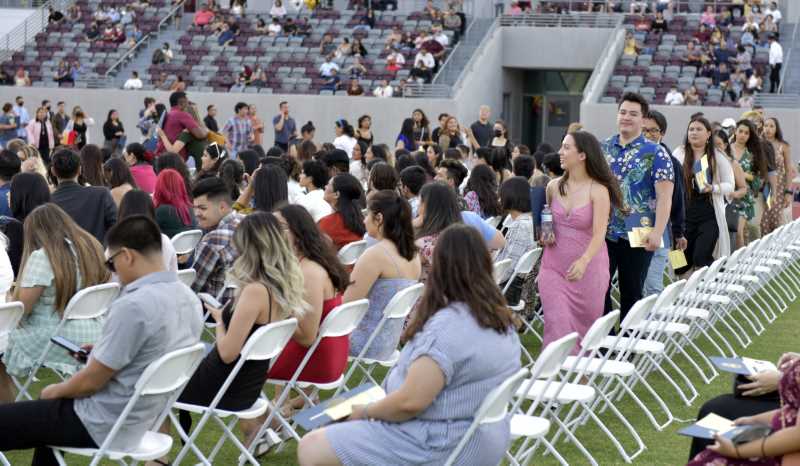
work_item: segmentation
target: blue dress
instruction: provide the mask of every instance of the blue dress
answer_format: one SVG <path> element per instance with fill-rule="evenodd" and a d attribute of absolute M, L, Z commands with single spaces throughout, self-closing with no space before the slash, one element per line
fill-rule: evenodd
<path fill-rule="evenodd" d="M 374 282 L 368 294 L 369 306 L 368 311 L 357 328 L 350 336 L 350 355 L 358 356 L 366 344 L 371 335 L 383 317 L 385 307 L 395 294 L 419 282 L 415 280 L 400 278 L 380 278 Z M 403 330 L 404 319 L 393 319 L 386 322 L 381 331 L 373 341 L 364 357 L 371 359 L 388 360 L 397 347 Z"/>
<path fill-rule="evenodd" d="M 413 419 L 400 423 L 361 420 L 334 424 L 325 428 L 325 434 L 340 461 L 345 465 L 409 465 L 442 464 L 459 442 L 469 427 L 478 408 L 487 394 L 520 369 L 520 343 L 516 332 L 511 329 L 504 334 L 480 327 L 463 303 L 454 303 L 436 313 L 403 349 L 397 364 L 385 378 L 384 387 L 387 393 L 395 392 L 403 384 L 412 363 L 424 355 L 434 360 L 445 376 L 445 386 L 429 407 Z M 461 466 L 482 466 L 499 464 L 510 442 L 510 427 L 508 420 L 479 427 L 455 463 Z"/>

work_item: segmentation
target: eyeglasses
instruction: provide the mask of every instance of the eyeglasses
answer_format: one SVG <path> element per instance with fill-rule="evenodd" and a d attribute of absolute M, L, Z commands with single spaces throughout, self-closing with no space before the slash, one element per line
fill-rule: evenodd
<path fill-rule="evenodd" d="M 660 128 L 656 127 L 652 128 L 643 128 L 643 132 L 645 133 L 652 134 L 660 134 Z"/>
<path fill-rule="evenodd" d="M 116 273 L 116 270 L 114 262 L 114 258 L 124 251 L 121 249 L 115 253 L 108 258 L 105 262 L 105 265 L 111 273 Z"/>

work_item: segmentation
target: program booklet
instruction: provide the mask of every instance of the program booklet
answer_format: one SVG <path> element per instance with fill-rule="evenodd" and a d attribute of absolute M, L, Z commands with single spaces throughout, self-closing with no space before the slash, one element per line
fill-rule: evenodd
<path fill-rule="evenodd" d="M 747 376 L 753 375 L 763 371 L 777 371 L 777 367 L 770 361 L 759 360 L 743 357 L 732 358 L 715 356 L 709 358 L 714 365 L 720 370 L 726 372 Z"/>
<path fill-rule="evenodd" d="M 299 426 L 308 431 L 321 427 L 348 417 L 352 412 L 353 405 L 365 405 L 379 400 L 385 397 L 386 394 L 383 388 L 372 383 L 367 383 L 348 391 L 340 394 L 334 398 L 325 401 L 313 407 L 300 411 L 291 419 L 296 422 Z"/>

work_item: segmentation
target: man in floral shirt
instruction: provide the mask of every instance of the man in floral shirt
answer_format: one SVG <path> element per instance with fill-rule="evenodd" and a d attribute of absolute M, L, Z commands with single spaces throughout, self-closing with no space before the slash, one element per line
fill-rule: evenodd
<path fill-rule="evenodd" d="M 619 133 L 604 141 L 603 150 L 612 171 L 617 176 L 628 213 L 614 207 L 606 238 L 609 257 L 611 277 L 617 272 L 620 292 L 620 307 L 622 319 L 635 302 L 642 298 L 642 291 L 653 252 L 661 246 L 671 209 L 674 175 L 673 165 L 668 153 L 659 145 L 647 140 L 642 133 L 643 121 L 649 110 L 648 102 L 638 93 L 627 93 L 622 97 L 617 116 Z M 631 247 L 627 233 L 638 227 L 652 227 L 652 232 L 648 235 L 645 247 Z M 610 286 L 606 296 L 605 313 L 611 312 L 612 308 Z"/>

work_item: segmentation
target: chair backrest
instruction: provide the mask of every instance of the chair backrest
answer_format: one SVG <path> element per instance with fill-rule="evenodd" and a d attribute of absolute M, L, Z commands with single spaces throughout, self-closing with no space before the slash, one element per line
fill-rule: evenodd
<path fill-rule="evenodd" d="M 533 378 L 548 378 L 557 373 L 569 354 L 575 346 L 579 337 L 578 332 L 573 332 L 565 336 L 548 344 L 541 352 L 539 356 L 536 360 L 531 371 Z"/>
<path fill-rule="evenodd" d="M 597 319 L 587 331 L 581 342 L 581 347 L 584 352 L 589 352 L 593 351 L 599 347 L 603 341 L 605 337 L 607 337 L 619 319 L 620 314 L 620 310 L 615 310 Z"/>
<path fill-rule="evenodd" d="M 344 266 L 354 265 L 359 258 L 367 248 L 367 240 L 359 240 L 345 245 L 338 253 L 338 257 Z"/>
<path fill-rule="evenodd" d="M 498 422 L 505 418 L 508 404 L 524 379 L 530 372 L 526 369 L 520 369 L 502 383 L 487 394 L 477 412 L 476 419 L 479 424 L 486 424 Z"/>
<path fill-rule="evenodd" d="M 499 224 L 503 217 L 499 216 L 495 216 L 488 218 L 484 221 L 494 228 L 496 228 Z"/>
<path fill-rule="evenodd" d="M 178 389 L 189 380 L 197 366 L 205 355 L 205 345 L 201 343 L 170 352 L 149 364 L 136 383 L 135 387 L 143 396 L 164 394 Z"/>
<path fill-rule="evenodd" d="M 502 280 L 508 271 L 512 266 L 512 259 L 504 259 L 493 264 L 493 276 L 497 285 Z"/>
<path fill-rule="evenodd" d="M 196 270 L 192 268 L 180 270 L 177 273 L 179 281 L 186 285 L 186 286 L 191 287 L 196 277 Z"/>
<path fill-rule="evenodd" d="M 298 321 L 294 318 L 290 318 L 282 321 L 271 323 L 260 328 L 253 333 L 248 339 L 241 352 L 241 357 L 246 360 L 267 360 L 278 356 L 291 338 L 297 327 Z"/>
<path fill-rule="evenodd" d="M 389 319 L 394 319 L 405 318 L 411 311 L 424 290 L 424 284 L 418 283 L 400 291 L 389 301 L 384 310 L 384 316 Z"/>
<path fill-rule="evenodd" d="M 11 331 L 17 327 L 20 320 L 24 313 L 24 306 L 22 302 L 17 301 L 0 305 L 0 354 L 7 348 L 8 342 L 8 336 Z"/>
<path fill-rule="evenodd" d="M 106 283 L 85 288 L 76 293 L 69 301 L 64 312 L 64 319 L 89 319 L 98 317 L 104 314 L 112 302 L 118 295 L 120 288 L 117 283 Z"/>
<path fill-rule="evenodd" d="M 542 253 L 542 248 L 536 248 L 523 254 L 518 260 L 511 277 L 506 284 L 503 290 L 504 295 L 507 292 L 515 278 L 521 275 L 527 275 L 531 272 Z"/>
<path fill-rule="evenodd" d="M 171 241 L 177 255 L 183 255 L 192 253 L 203 236 L 202 230 L 196 229 L 182 232 L 174 236 Z"/>
<path fill-rule="evenodd" d="M 369 308 L 369 301 L 366 299 L 359 300 L 340 305 L 333 309 L 326 317 L 320 325 L 318 339 L 348 335 L 357 327 Z"/>
<path fill-rule="evenodd" d="M 701 267 L 703 268 L 698 269 L 689 277 L 683 290 L 683 294 L 691 293 L 696 289 L 701 280 L 708 270 L 708 266 Z"/>
<path fill-rule="evenodd" d="M 626 316 L 623 320 L 620 326 L 622 330 L 630 329 L 640 324 L 646 317 L 657 300 L 657 295 L 651 295 L 636 302 L 631 308 Z"/>
<path fill-rule="evenodd" d="M 678 298 L 684 288 L 686 283 L 686 279 L 681 279 L 667 286 L 658 296 L 653 306 L 654 308 L 659 309 L 671 306 Z"/>

